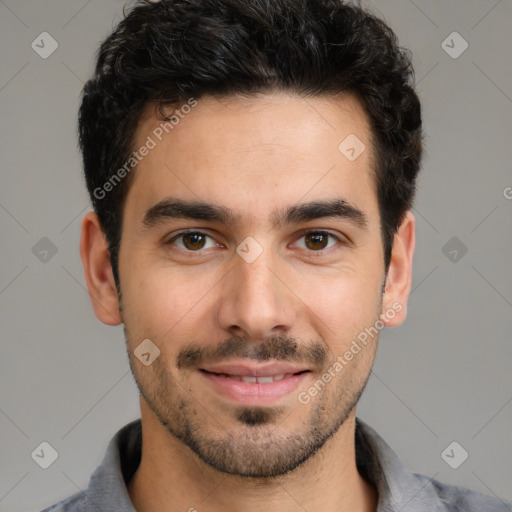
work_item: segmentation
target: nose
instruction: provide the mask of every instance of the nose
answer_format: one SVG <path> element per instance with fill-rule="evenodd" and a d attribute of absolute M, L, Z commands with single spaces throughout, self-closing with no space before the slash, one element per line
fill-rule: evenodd
<path fill-rule="evenodd" d="M 249 263 L 240 258 L 222 284 L 222 292 L 219 300 L 218 313 L 218 321 L 221 327 L 232 335 L 242 336 L 251 339 L 262 340 L 271 336 L 288 334 L 296 320 L 299 300 L 287 284 L 282 266 L 279 266 L 269 249 L 264 251 L 255 261 Z"/>

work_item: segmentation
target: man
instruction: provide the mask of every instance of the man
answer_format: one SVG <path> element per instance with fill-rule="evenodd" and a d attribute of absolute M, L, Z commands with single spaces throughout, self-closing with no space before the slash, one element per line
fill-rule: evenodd
<path fill-rule="evenodd" d="M 141 419 L 118 431 L 86 490 L 47 510 L 61 511 L 258 511 L 262 510 L 353 511 L 474 511 L 507 510 L 504 501 L 411 474 L 374 430 L 356 417 L 356 406 L 370 374 L 381 328 L 399 325 L 405 319 L 415 241 L 414 218 L 410 211 L 422 152 L 421 106 L 412 86 L 412 65 L 389 28 L 363 9 L 332 0 L 167 0 L 139 3 L 101 46 L 94 77 L 85 85 L 78 129 L 87 184 L 94 208 L 82 221 L 81 253 L 87 284 L 97 318 L 108 325 L 124 325 L 131 369 L 140 391 Z"/>

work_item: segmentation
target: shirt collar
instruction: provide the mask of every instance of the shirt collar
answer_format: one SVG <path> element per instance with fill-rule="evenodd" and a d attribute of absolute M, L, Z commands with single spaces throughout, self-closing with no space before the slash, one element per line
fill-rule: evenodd
<path fill-rule="evenodd" d="M 361 475 L 373 484 L 377 489 L 379 495 L 377 512 L 434 512 L 442 509 L 438 494 L 432 483 L 432 479 L 411 472 L 379 434 L 362 420 L 357 417 L 355 434 L 356 446 L 356 464 Z"/>
<path fill-rule="evenodd" d="M 103 461 L 93 473 L 86 493 L 88 501 L 95 507 L 90 510 L 104 511 L 113 510 L 113 505 L 118 512 L 136 512 L 127 490 L 127 484 L 135 473 L 140 463 L 142 448 L 142 421 L 138 419 L 126 425 L 117 432 L 111 440 L 108 445 Z"/>

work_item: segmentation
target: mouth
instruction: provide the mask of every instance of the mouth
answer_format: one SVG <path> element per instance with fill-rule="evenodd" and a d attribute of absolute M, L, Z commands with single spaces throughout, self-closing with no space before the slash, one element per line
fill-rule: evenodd
<path fill-rule="evenodd" d="M 209 390 L 229 401 L 241 405 L 267 405 L 275 402 L 294 391 L 312 373 L 310 369 L 283 363 L 273 363 L 264 365 L 242 364 L 217 365 L 199 369 L 199 373 L 208 383 Z"/>

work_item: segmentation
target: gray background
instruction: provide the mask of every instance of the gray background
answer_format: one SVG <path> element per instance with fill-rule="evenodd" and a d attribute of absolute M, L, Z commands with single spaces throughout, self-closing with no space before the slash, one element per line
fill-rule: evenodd
<path fill-rule="evenodd" d="M 375 427 L 411 469 L 437 479 L 512 499 L 512 350 L 510 340 L 512 325 L 512 187 L 511 157 L 512 109 L 511 59 L 512 1 L 454 0 L 449 1 L 387 0 L 367 3 L 397 31 L 401 44 L 413 50 L 419 95 L 424 105 L 426 152 L 415 210 L 418 240 L 408 318 L 404 326 L 383 331 L 374 371 L 359 407 L 359 416 Z M 94 317 L 87 293 L 78 251 L 80 219 L 89 208 L 76 141 L 76 116 L 82 84 L 90 75 L 98 45 L 120 19 L 124 2 L 117 0 L 0 1 L 1 66 L 0 93 L 1 127 L 0 223 L 2 235 L 0 277 L 1 338 L 0 457 L 0 511 L 35 511 L 86 487 L 90 475 L 102 459 L 107 442 L 118 428 L 139 415 L 137 391 L 129 370 L 121 327 L 106 327 Z M 31 453 L 44 440 L 58 451 L 58 459 L 45 471 L 32 460 Z M 458 469 L 451 469 L 440 456 L 442 451 L 455 440 L 470 454 Z M 30 47 L 41 32 L 48 31 L 60 46 L 45 60 Z M 470 45 L 457 59 L 449 55 L 440 44 L 456 30 Z M 447 40 L 451 53 L 460 51 L 462 40 Z M 53 255 L 46 241 L 38 242 L 46 236 L 58 251 Z M 456 245 L 444 246 L 454 236 Z"/>

